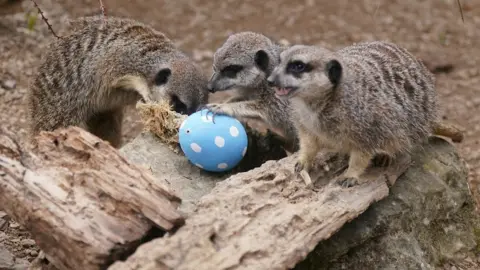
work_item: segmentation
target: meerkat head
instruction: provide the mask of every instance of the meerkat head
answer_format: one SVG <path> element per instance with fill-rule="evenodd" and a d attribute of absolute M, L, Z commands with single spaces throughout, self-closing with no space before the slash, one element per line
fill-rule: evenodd
<path fill-rule="evenodd" d="M 120 78 L 113 83 L 114 87 L 123 89 L 134 90 L 139 96 L 139 100 L 143 102 L 153 102 L 166 99 L 176 112 L 183 114 L 189 115 L 195 112 L 202 106 L 208 103 L 208 98 L 207 79 L 204 75 L 191 59 L 183 55 L 166 57 L 167 61 L 161 62 L 156 61 L 146 66 L 141 75 L 127 75 Z"/>
<path fill-rule="evenodd" d="M 344 70 L 339 58 L 336 57 L 334 53 L 324 48 L 313 46 L 299 45 L 295 45 L 284 51 L 280 54 L 280 63 L 274 70 L 267 80 L 269 85 L 274 88 L 277 96 L 287 98 L 295 96 L 305 98 L 323 96 L 333 91 L 340 82 Z"/>
<path fill-rule="evenodd" d="M 250 89 L 259 87 L 266 79 L 278 61 L 275 51 L 276 45 L 267 37 L 261 34 L 250 32 L 240 32 L 230 36 L 222 46 L 215 52 L 213 62 L 213 73 L 208 85 L 209 92 L 223 91 L 235 88 L 239 89 L 244 88 Z"/>

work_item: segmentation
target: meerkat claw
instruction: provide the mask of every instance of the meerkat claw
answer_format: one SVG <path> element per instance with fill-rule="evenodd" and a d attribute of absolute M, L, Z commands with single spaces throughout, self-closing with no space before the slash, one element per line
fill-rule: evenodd
<path fill-rule="evenodd" d="M 303 169 L 304 171 L 304 164 L 301 162 L 297 162 L 295 165 L 295 166 L 294 170 L 296 174 L 299 174 Z"/>
<path fill-rule="evenodd" d="M 341 177 L 340 179 L 336 181 L 338 185 L 342 186 L 344 188 L 349 188 L 358 185 L 359 183 L 358 179 L 353 177 Z"/>
<path fill-rule="evenodd" d="M 205 109 L 207 109 L 207 118 L 209 113 L 212 113 L 212 122 L 215 123 L 215 121 L 214 119 L 216 114 L 222 114 L 220 107 L 218 104 L 209 104 L 205 106 Z"/>

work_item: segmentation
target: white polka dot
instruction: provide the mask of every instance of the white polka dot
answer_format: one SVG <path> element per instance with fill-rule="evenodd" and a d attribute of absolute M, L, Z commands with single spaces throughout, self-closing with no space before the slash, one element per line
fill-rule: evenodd
<path fill-rule="evenodd" d="M 230 131 L 231 136 L 236 137 L 239 135 L 239 131 L 237 127 L 233 126 L 231 126 L 229 131 Z"/>
<path fill-rule="evenodd" d="M 242 152 L 242 156 L 246 156 L 245 155 L 247 151 L 247 147 L 246 146 Z"/>
<path fill-rule="evenodd" d="M 194 143 L 193 142 L 190 146 L 193 151 L 197 153 L 200 153 L 202 149 L 198 144 Z"/>
<path fill-rule="evenodd" d="M 195 163 L 196 166 L 203 169 L 203 166 L 197 163 Z"/>
<path fill-rule="evenodd" d="M 187 120 L 184 120 L 181 125 L 180 128 L 181 130 L 183 128 Z"/>
<path fill-rule="evenodd" d="M 212 118 L 211 117 L 207 117 L 207 115 L 205 115 L 201 117 L 202 121 L 207 122 L 212 122 Z"/>
<path fill-rule="evenodd" d="M 218 147 L 222 148 L 220 147 L 224 147 L 225 143 L 225 142 L 224 138 L 220 137 L 221 136 L 216 136 L 215 139 L 215 143 Z"/>
<path fill-rule="evenodd" d="M 217 165 L 217 168 L 222 169 L 224 169 L 228 167 L 228 164 L 226 163 L 221 163 Z"/>

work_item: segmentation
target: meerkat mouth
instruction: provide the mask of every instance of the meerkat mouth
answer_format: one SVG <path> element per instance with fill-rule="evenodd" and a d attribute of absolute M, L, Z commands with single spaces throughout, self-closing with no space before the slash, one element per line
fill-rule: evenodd
<path fill-rule="evenodd" d="M 295 90 L 296 90 L 296 87 L 276 87 L 275 90 L 276 95 L 279 96 L 286 96 L 288 95 Z"/>

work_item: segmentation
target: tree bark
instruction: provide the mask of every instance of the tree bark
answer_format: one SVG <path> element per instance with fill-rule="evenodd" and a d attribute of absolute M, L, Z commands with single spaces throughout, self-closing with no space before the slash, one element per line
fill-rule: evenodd
<path fill-rule="evenodd" d="M 53 132 L 44 132 L 37 137 L 36 144 L 32 149 L 21 148 L 7 132 L 0 132 L 0 178 L 0 204 L 5 212 L 31 232 L 33 238 L 46 255 L 49 261 L 60 269 L 102 269 L 126 255 L 130 254 L 153 229 L 157 226 L 165 230 L 170 230 L 183 223 L 184 219 L 176 209 L 180 203 L 180 199 L 170 191 L 169 185 L 160 179 L 155 179 L 148 171 L 130 163 L 115 149 L 107 143 L 79 128 L 74 127 Z"/>
<path fill-rule="evenodd" d="M 342 188 L 331 181 L 345 169 L 347 162 L 346 158 L 335 155 L 323 155 L 318 157 L 318 166 L 311 174 L 314 185 L 313 189 L 306 187 L 304 181 L 295 175 L 293 171 L 296 154 L 278 161 L 269 161 L 260 167 L 247 172 L 236 174 L 215 185 L 212 191 L 201 198 L 190 213 L 185 225 L 172 235 L 156 239 L 142 245 L 125 262 L 118 261 L 107 269 L 112 270 L 141 269 L 193 269 L 197 270 L 208 269 L 285 269 L 293 267 L 307 255 L 322 240 L 327 239 L 345 224 L 355 218 L 367 209 L 369 205 L 387 196 L 389 191 L 388 185 L 392 185 L 395 181 L 407 168 L 410 163 L 409 157 L 403 157 L 387 169 L 371 168 L 364 177 L 370 179 L 369 183 L 349 188 Z M 202 181 L 200 178 L 191 181 Z M 176 189 L 182 189 L 179 184 Z"/>

